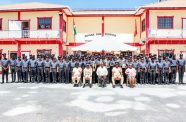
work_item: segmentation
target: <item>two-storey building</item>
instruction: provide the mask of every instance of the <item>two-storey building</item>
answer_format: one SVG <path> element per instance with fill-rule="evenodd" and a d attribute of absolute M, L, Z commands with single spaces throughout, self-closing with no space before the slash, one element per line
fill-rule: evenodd
<path fill-rule="evenodd" d="M 145 53 L 151 53 L 160 55 L 167 54 L 165 55 L 174 54 L 178 55 L 181 53 L 185 53 L 186 51 L 186 2 L 185 0 L 170 0 L 150 4 L 139 7 L 137 10 L 71 10 L 69 6 L 43 3 L 28 3 L 9 5 L 0 5 L 0 53 L 6 53 L 10 55 L 18 55 L 26 54 L 24 55 L 35 54 L 33 55 L 51 53 L 49 54 L 61 55 L 67 52 L 72 53 L 71 48 L 95 39 L 98 37 L 103 37 L 116 38 L 128 44 L 138 47 L 138 52 Z M 73 34 L 74 26 L 76 26 L 77 35 Z"/>
<path fill-rule="evenodd" d="M 9 5 L 1 5 L 0 8 L 0 52 L 6 53 L 9 54 L 9 58 L 13 53 L 13 55 L 20 56 L 23 54 L 28 55 L 33 54 L 52 53 L 58 55 L 62 55 L 63 53 L 63 43 L 66 39 L 66 32 L 67 14 L 65 13 L 71 14 L 70 8 L 66 6 L 53 4 L 41 3 L 33 2 L 35 3 L 28 3 Z"/>

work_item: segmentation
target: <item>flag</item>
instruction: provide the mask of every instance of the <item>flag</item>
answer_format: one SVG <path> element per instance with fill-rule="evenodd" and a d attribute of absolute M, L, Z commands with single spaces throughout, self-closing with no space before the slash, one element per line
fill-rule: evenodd
<path fill-rule="evenodd" d="M 73 18 L 73 35 L 76 36 L 77 34 L 77 32 L 75 22 Z"/>
<path fill-rule="evenodd" d="M 137 30 L 137 23 L 135 19 L 135 26 L 134 37 L 136 37 L 138 33 Z"/>

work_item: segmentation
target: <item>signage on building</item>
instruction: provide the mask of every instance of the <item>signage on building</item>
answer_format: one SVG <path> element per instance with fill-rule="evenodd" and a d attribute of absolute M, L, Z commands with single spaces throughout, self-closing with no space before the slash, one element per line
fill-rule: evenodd
<path fill-rule="evenodd" d="M 121 33 L 123 34 L 119 33 L 105 33 L 104 36 L 104 39 L 115 40 L 121 41 L 126 43 L 130 43 L 133 42 L 134 36 L 133 38 L 133 34 L 129 34 L 125 33 L 126 34 Z M 76 42 L 79 43 L 84 43 L 96 40 L 101 40 L 103 37 L 102 38 L 102 33 L 78 33 L 76 36 Z"/>

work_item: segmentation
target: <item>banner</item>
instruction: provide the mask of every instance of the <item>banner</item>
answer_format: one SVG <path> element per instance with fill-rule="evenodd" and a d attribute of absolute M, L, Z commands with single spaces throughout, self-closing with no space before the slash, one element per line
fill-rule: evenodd
<path fill-rule="evenodd" d="M 78 33 L 76 36 L 76 43 L 84 43 L 96 40 L 101 40 L 102 38 L 110 40 L 120 41 L 126 43 L 132 43 L 134 38 L 133 34 L 124 34 L 116 33 L 118 34 L 114 33 L 105 33 L 103 38 L 101 33 Z"/>

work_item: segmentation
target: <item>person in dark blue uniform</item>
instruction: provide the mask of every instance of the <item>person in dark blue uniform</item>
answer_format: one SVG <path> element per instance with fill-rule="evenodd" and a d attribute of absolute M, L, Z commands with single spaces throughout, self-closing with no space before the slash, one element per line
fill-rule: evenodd
<path fill-rule="evenodd" d="M 72 83 L 72 71 L 75 66 L 75 62 L 76 64 L 74 57 L 70 62 L 70 67 L 71 65 L 70 69 L 70 73 L 69 78 L 70 76 L 69 82 Z"/>
<path fill-rule="evenodd" d="M 22 61 L 20 55 L 16 61 L 16 66 L 17 78 L 17 82 L 20 83 L 22 78 L 22 64 L 23 66 Z"/>
<path fill-rule="evenodd" d="M 44 62 L 44 67 L 45 79 L 45 83 L 50 83 L 50 75 L 51 65 L 51 61 L 50 61 L 48 56 L 46 56 L 46 60 Z"/>
<path fill-rule="evenodd" d="M 61 56 L 58 62 L 59 70 L 59 81 L 60 83 L 64 83 L 64 82 L 65 78 L 64 80 L 65 74 L 65 70 L 64 72 L 65 68 L 65 62 L 64 62 L 62 57 Z"/>
<path fill-rule="evenodd" d="M 177 66 L 177 62 L 176 55 L 173 55 L 173 57 L 170 61 L 171 65 L 171 83 L 174 84 L 175 84 L 176 80 Z"/>
<path fill-rule="evenodd" d="M 163 83 L 163 63 L 162 58 L 163 57 L 159 56 L 157 64 L 157 68 L 158 78 L 158 83 L 161 84 Z"/>
<path fill-rule="evenodd" d="M 139 63 L 139 67 L 138 70 L 140 73 L 140 84 L 144 84 L 145 82 L 145 74 L 147 70 L 146 67 L 146 61 L 145 63 L 144 59 L 143 57 Z"/>
<path fill-rule="evenodd" d="M 6 53 L 3 54 L 3 59 L 1 60 L 2 72 L 2 83 L 4 83 L 4 78 L 6 75 L 6 83 L 8 83 L 8 77 L 9 65 L 9 61 L 6 57 Z"/>
<path fill-rule="evenodd" d="M 65 62 L 65 83 L 68 83 L 66 84 L 70 83 L 70 75 L 71 63 L 70 64 L 68 57 Z"/>
<path fill-rule="evenodd" d="M 39 83 L 40 82 L 44 82 L 44 76 L 43 78 L 44 74 L 44 62 L 39 54 L 37 62 L 37 82 Z"/>
<path fill-rule="evenodd" d="M 53 59 L 51 63 L 52 79 L 52 82 L 55 83 L 57 83 L 57 75 L 58 67 L 58 63 L 56 58 L 53 58 Z"/>
<path fill-rule="evenodd" d="M 30 59 L 30 78 L 31 76 L 30 80 L 32 80 L 29 82 L 35 82 L 36 80 L 37 73 L 36 75 L 36 73 L 37 61 L 36 61 L 34 56 L 31 56 Z"/>
<path fill-rule="evenodd" d="M 10 61 L 10 67 L 11 73 L 12 83 L 16 81 L 16 60 L 14 56 L 13 55 Z"/>
<path fill-rule="evenodd" d="M 149 64 L 149 68 L 148 69 L 150 73 L 150 82 L 148 83 L 153 84 L 155 84 L 156 77 L 157 65 L 154 58 L 151 58 L 151 62 Z"/>
<path fill-rule="evenodd" d="M 27 83 L 28 81 L 28 77 L 29 67 L 29 63 L 30 63 L 26 56 L 25 56 L 23 61 L 22 62 L 22 66 L 23 78 L 23 82 Z"/>
<path fill-rule="evenodd" d="M 139 60 L 138 62 L 137 57 L 134 57 L 134 59 L 132 63 L 133 69 L 134 67 L 137 72 L 138 70 L 139 64 Z M 138 73 L 136 73 L 136 79 L 137 83 L 139 83 L 138 78 Z"/>
<path fill-rule="evenodd" d="M 180 57 L 177 62 L 178 66 L 179 82 L 179 84 L 183 84 L 183 79 L 185 70 L 185 66 L 186 62 L 184 58 L 183 60 L 183 54 L 180 54 Z"/>
<path fill-rule="evenodd" d="M 170 67 L 170 62 L 168 61 L 168 57 L 166 57 L 164 63 L 163 64 L 164 78 L 164 82 L 165 84 L 169 84 L 169 74 L 171 70 Z"/>

